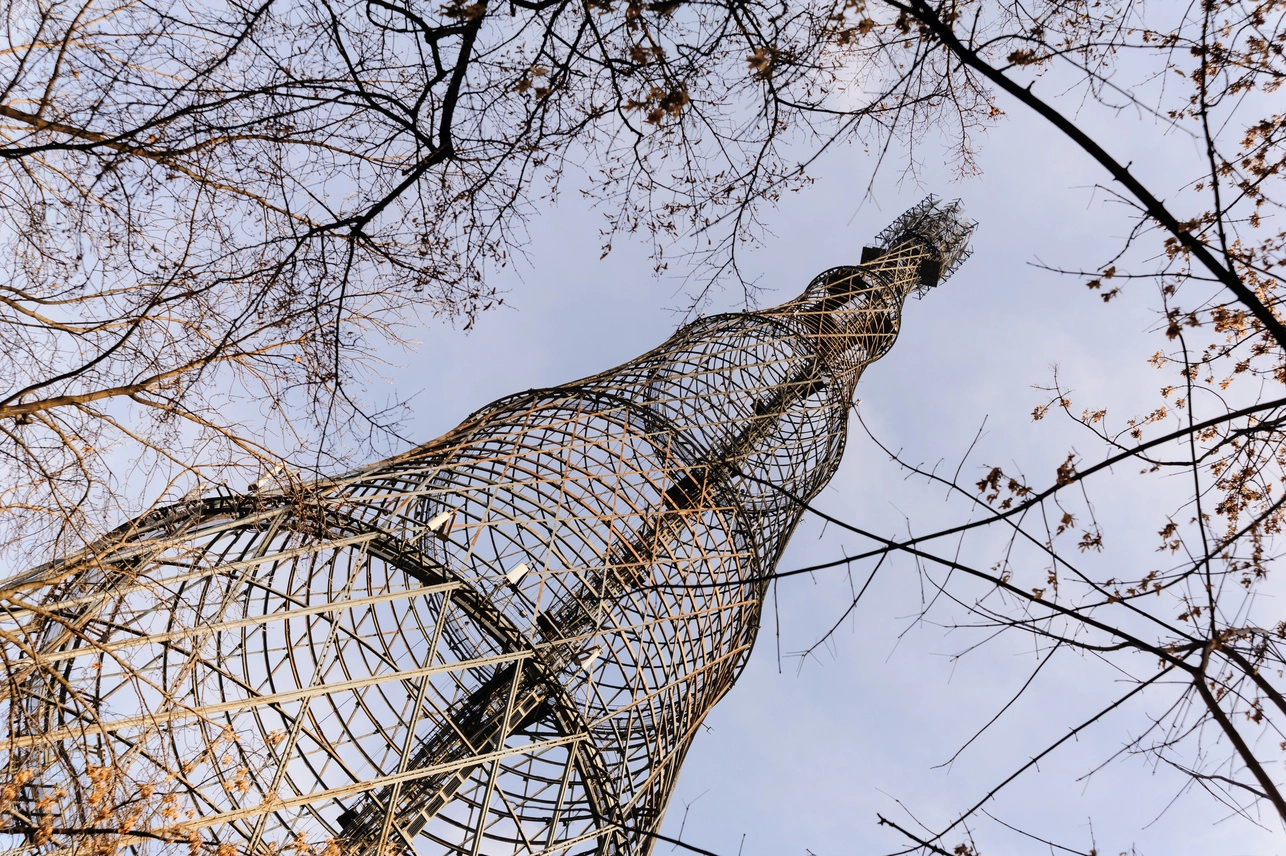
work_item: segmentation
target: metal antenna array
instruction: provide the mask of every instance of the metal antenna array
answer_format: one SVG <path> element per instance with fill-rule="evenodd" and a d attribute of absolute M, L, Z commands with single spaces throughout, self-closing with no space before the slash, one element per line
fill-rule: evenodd
<path fill-rule="evenodd" d="M 11 853 L 93 852 L 85 843 L 137 853 L 163 852 L 177 840 L 218 854 L 308 852 L 339 854 L 647 854 L 696 727 L 742 669 L 755 638 L 767 582 L 807 502 L 828 482 L 840 461 L 852 395 L 862 370 L 894 344 L 905 299 L 944 280 L 965 258 L 972 226 L 958 206 L 929 198 L 894 222 L 856 265 L 822 273 L 797 299 L 764 311 L 701 317 L 646 355 L 585 380 L 497 400 L 433 443 L 332 481 L 182 502 L 131 523 L 99 546 L 0 583 L 5 779 L 0 805 Z"/>

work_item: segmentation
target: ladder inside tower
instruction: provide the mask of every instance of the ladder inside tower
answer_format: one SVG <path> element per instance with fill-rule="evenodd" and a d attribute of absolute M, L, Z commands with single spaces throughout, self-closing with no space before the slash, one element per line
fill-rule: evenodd
<path fill-rule="evenodd" d="M 600 591 L 583 591 L 584 597 L 570 597 L 555 614 L 541 613 L 537 619 L 542 643 L 551 643 L 540 666 L 531 657 L 502 666 L 453 711 L 448 724 L 421 741 L 407 769 L 423 769 L 501 750 L 508 737 L 531 726 L 548 715 L 555 694 L 549 684 L 579 653 L 559 641 L 581 637 L 594 630 L 594 617 L 581 603 L 608 601 L 622 596 L 644 581 L 645 570 L 653 563 L 659 534 L 677 515 L 703 508 L 738 473 L 736 464 L 748 456 L 792 406 L 822 389 L 828 380 L 823 359 L 816 353 L 808 357 L 793 377 L 775 387 L 772 394 L 758 401 L 746 427 L 726 445 L 691 467 L 663 493 L 660 507 L 632 539 L 619 545 L 599 577 Z M 370 856 L 413 851 L 415 839 L 479 769 L 479 763 L 370 792 L 340 816 L 341 844 L 346 856 Z M 820 300 L 800 312 L 815 336 L 886 337 L 896 332 L 887 306 L 871 312 L 866 330 L 830 333 L 826 317 L 872 287 L 851 268 L 851 273 L 835 281 Z M 485 818 L 479 818 L 472 852 L 477 853 Z"/>

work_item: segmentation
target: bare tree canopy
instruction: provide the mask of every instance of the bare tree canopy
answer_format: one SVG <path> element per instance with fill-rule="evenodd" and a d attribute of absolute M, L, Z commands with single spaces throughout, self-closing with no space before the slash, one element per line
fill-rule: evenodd
<path fill-rule="evenodd" d="M 58 535 L 86 511 L 100 514 L 124 493 L 103 463 L 107 449 L 179 476 L 199 462 L 271 458 L 262 436 L 225 415 L 231 397 L 261 401 L 291 445 L 310 446 L 318 431 L 346 424 L 362 406 L 346 392 L 363 364 L 414 313 L 470 321 L 495 300 L 482 275 L 521 245 L 521 221 L 571 167 L 608 209 L 611 230 L 644 231 L 658 238 L 719 236 L 706 250 L 716 265 L 735 265 L 735 246 L 754 230 L 755 204 L 806 178 L 792 142 L 816 149 L 836 139 L 896 131 L 910 141 L 943 116 L 952 128 L 969 129 L 994 111 L 969 75 L 952 76 L 947 55 L 892 24 L 874 26 L 858 7 L 839 5 L 620 3 L 403 4 L 378 0 L 335 4 L 142 4 L 97 2 L 8 4 L 0 102 L 3 158 L 5 393 L 6 524 Z M 959 157 L 968 160 L 968 142 L 957 132 Z M 859 94 L 873 80 L 883 91 Z"/>
<path fill-rule="evenodd" d="M 808 182 L 817 153 L 851 142 L 914 170 L 930 154 L 972 171 L 979 132 L 1021 108 L 1102 167 L 1106 190 L 1137 216 L 1118 256 L 1069 270 L 1110 303 L 1123 289 L 1154 285 L 1163 319 L 1154 364 L 1168 376 L 1156 400 L 1123 417 L 1080 404 L 1055 382 L 1034 420 L 1062 412 L 1082 425 L 1089 439 L 1044 478 L 990 463 L 977 478 L 909 467 L 950 490 L 960 503 L 959 525 L 898 541 L 870 535 L 871 550 L 834 566 L 910 554 L 942 594 L 930 607 L 959 610 L 983 630 L 1032 633 L 1046 651 L 1104 658 L 1129 679 L 1104 714 L 1142 693 L 1164 699 L 1149 730 L 1126 747 L 1179 769 L 1245 819 L 1286 823 L 1279 750 L 1286 746 L 1285 627 L 1262 599 L 1279 555 L 1286 473 L 1286 339 L 1279 277 L 1286 244 L 1281 215 L 1286 128 L 1277 91 L 1286 75 L 1286 4 L 1268 1 L 1172 4 L 889 0 L 772 4 L 729 2 L 480 2 L 222 5 L 108 2 L 8 4 L 0 102 L 4 342 L 4 529 L 11 545 L 91 537 L 92 523 L 134 510 L 120 473 L 187 484 L 195 471 L 276 458 L 273 436 L 314 456 L 336 433 L 379 418 L 353 389 L 417 314 L 470 321 L 495 300 L 484 275 L 521 250 L 523 219 L 558 192 L 566 176 L 603 206 L 606 253 L 616 232 L 642 232 L 659 247 L 678 242 L 715 274 L 737 275 L 738 247 L 757 234 L 762 204 Z M 1196 145 L 1190 172 L 1154 186 L 1083 120 L 1091 110 L 1151 116 L 1158 134 L 1186 134 Z M 1154 532 L 1166 561 L 1142 566 L 1111 551 L 1126 536 L 1093 515 L 1092 496 L 1128 476 L 1161 480 L 1173 502 L 1156 510 Z M 973 852 L 969 836 L 990 793 L 944 828 L 897 828 L 922 852 Z M 257 401 L 276 428 L 248 428 L 232 405 Z M 1096 716 L 1048 748 L 1052 752 L 1101 719 Z"/>

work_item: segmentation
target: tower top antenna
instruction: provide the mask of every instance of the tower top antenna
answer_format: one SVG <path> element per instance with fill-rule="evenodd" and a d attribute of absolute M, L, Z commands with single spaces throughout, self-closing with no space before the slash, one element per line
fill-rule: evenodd
<path fill-rule="evenodd" d="M 978 224 L 966 217 L 961 199 L 944 202 L 931 194 L 903 213 L 877 235 L 875 245 L 864 248 L 862 259 L 864 263 L 887 255 L 909 250 L 922 255 L 920 280 L 914 292 L 919 297 L 949 278 L 972 253 L 969 241 Z"/>

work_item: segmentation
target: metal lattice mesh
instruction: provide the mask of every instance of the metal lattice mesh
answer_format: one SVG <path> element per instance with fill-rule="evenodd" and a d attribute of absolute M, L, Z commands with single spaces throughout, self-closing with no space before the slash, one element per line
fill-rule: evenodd
<path fill-rule="evenodd" d="M 135 853 L 160 852 L 175 836 L 231 852 L 280 852 L 284 846 L 347 853 L 565 854 L 647 853 L 696 726 L 738 677 L 757 631 L 766 582 L 807 501 L 829 480 L 839 462 L 852 392 L 864 367 L 893 345 L 905 297 L 945 279 L 965 257 L 971 229 L 957 205 L 929 199 L 896 220 L 859 266 L 824 272 L 795 300 L 765 311 L 700 318 L 649 354 L 583 381 L 503 398 L 436 442 L 332 481 L 244 496 L 220 495 L 174 506 L 131 524 L 102 546 L 8 581 L 1 627 L 5 670 L 7 811 L 30 831 L 7 842 L 16 850 L 53 853 L 74 844 L 73 830 L 126 826 L 113 840 Z"/>

